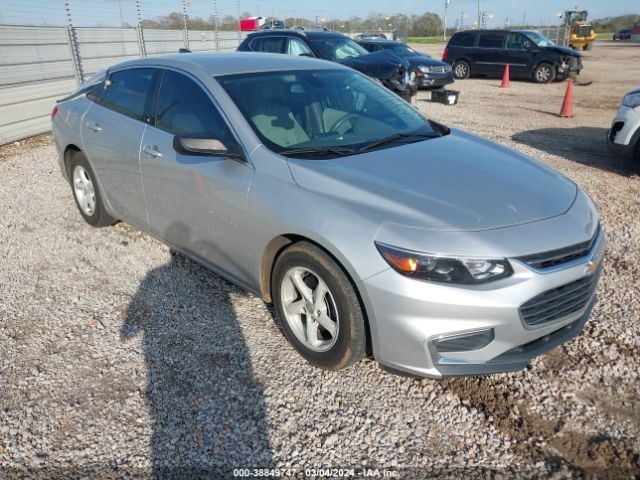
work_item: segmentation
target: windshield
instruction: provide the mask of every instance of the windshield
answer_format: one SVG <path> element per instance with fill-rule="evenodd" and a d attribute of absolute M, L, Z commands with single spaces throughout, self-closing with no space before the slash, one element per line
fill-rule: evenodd
<path fill-rule="evenodd" d="M 552 47 L 556 45 L 550 40 L 543 35 L 537 32 L 533 31 L 526 32 L 526 36 L 530 39 L 539 47 Z"/>
<path fill-rule="evenodd" d="M 241 111 L 250 125 L 264 144 L 273 151 L 282 154 L 302 149 L 306 155 L 310 150 L 323 150 L 327 157 L 355 153 L 360 149 L 385 148 L 401 140 L 405 143 L 441 135 L 443 131 L 427 120 L 410 105 L 392 92 L 357 72 L 345 70 L 313 70 L 278 72 L 267 72 L 217 77 L 220 83 Z"/>
<path fill-rule="evenodd" d="M 326 60 L 337 61 L 352 57 L 356 57 L 370 53 L 356 42 L 348 38 L 342 37 L 330 37 L 328 38 L 314 38 L 310 39 L 311 42 L 317 50 L 319 50 L 321 57 Z"/>
<path fill-rule="evenodd" d="M 407 46 L 401 43 L 392 43 L 394 44 L 389 44 L 384 47 L 390 50 L 402 57 L 408 57 L 420 55 L 419 53 Z"/>

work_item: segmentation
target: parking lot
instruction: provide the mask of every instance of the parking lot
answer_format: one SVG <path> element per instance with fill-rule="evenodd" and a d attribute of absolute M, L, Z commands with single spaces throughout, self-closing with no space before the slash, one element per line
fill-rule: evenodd
<path fill-rule="evenodd" d="M 264 303 L 181 256 L 172 257 L 166 246 L 124 224 L 96 230 L 82 222 L 68 186 L 60 175 L 50 137 L 0 148 L 0 466 L 12 476 L 27 469 L 47 475 L 205 475 L 230 476 L 235 467 L 389 467 L 408 477 L 483 477 L 492 472 L 510 477 L 575 477 L 632 478 L 640 475 L 640 168 L 611 157 L 606 148 L 606 131 L 622 98 L 640 79 L 640 46 L 603 43 L 584 55 L 584 69 L 574 90 L 575 118 L 558 118 L 566 83 L 542 85 L 512 80 L 510 89 L 498 89 L 499 79 L 474 79 L 457 82 L 451 87 L 461 92 L 458 106 L 430 103 L 430 93 L 421 91 L 416 105 L 434 120 L 495 140 L 548 164 L 579 184 L 597 203 L 608 238 L 604 277 L 599 288 L 599 300 L 581 336 L 537 359 L 524 371 L 478 378 L 422 380 L 389 375 L 370 359 L 342 372 L 323 372 L 306 365 L 283 337 Z M 415 45 L 418 50 L 440 57 L 443 45 Z"/>

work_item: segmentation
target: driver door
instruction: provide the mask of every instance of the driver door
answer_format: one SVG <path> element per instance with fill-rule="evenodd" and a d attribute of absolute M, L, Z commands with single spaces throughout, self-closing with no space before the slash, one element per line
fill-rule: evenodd
<path fill-rule="evenodd" d="M 226 144 L 237 143 L 229 127 L 209 95 L 195 79 L 173 70 L 161 70 L 156 110 L 153 121 L 144 133 L 141 150 L 141 168 L 150 229 L 169 244 L 201 258 L 240 280 L 246 281 L 245 269 L 236 260 L 247 255 L 241 252 L 248 205 L 248 194 L 255 173 L 251 163 L 223 156 L 187 155 L 176 152 L 173 145 L 175 134 L 206 138 L 216 138 Z"/>
<path fill-rule="evenodd" d="M 530 49 L 526 49 L 528 44 L 532 48 L 532 43 L 522 35 L 518 33 L 509 33 L 506 42 L 506 47 L 504 51 L 504 62 L 510 66 L 510 73 L 515 77 L 530 77 L 530 69 L 532 62 L 534 53 Z"/>

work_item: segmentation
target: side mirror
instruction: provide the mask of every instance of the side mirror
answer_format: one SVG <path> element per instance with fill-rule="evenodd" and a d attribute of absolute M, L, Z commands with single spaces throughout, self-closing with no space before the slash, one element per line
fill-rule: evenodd
<path fill-rule="evenodd" d="M 184 155 L 209 156 L 218 156 L 236 159 L 244 161 L 244 156 L 240 153 L 240 149 L 235 145 L 227 147 L 221 140 L 210 137 L 195 137 L 183 135 L 174 135 L 173 146 L 175 151 Z"/>
<path fill-rule="evenodd" d="M 525 42 L 524 45 L 525 50 L 530 51 L 534 51 L 535 49 L 535 47 L 533 43 L 529 42 Z"/>

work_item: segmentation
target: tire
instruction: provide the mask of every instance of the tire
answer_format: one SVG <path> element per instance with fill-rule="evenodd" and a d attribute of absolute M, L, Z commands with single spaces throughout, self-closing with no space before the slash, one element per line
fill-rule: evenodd
<path fill-rule="evenodd" d="M 346 368 L 360 361 L 366 354 L 367 338 L 363 311 L 353 285 L 340 266 L 320 248 L 307 242 L 298 242 L 287 248 L 277 259 L 272 274 L 272 296 L 277 314 L 279 325 L 290 343 L 311 365 L 328 370 L 338 370 Z M 302 288 L 298 288 L 299 282 L 303 282 Z"/>
<path fill-rule="evenodd" d="M 583 48 L 584 51 L 591 51 L 593 49 L 593 45 L 592 43 L 590 44 L 586 44 Z"/>
<path fill-rule="evenodd" d="M 79 212 L 87 223 L 95 227 L 101 227 L 110 226 L 116 223 L 116 220 L 106 212 L 99 188 L 93 171 L 83 152 L 74 152 L 72 155 L 69 168 L 72 192 Z"/>
<path fill-rule="evenodd" d="M 548 63 L 544 62 L 538 65 L 535 69 L 533 73 L 533 78 L 536 83 L 550 83 L 554 81 L 556 77 L 556 70 L 554 66 Z"/>
<path fill-rule="evenodd" d="M 457 60 L 453 65 L 452 69 L 454 74 L 454 78 L 459 80 L 468 79 L 471 73 L 470 70 L 470 66 L 468 62 L 464 60 Z"/>

